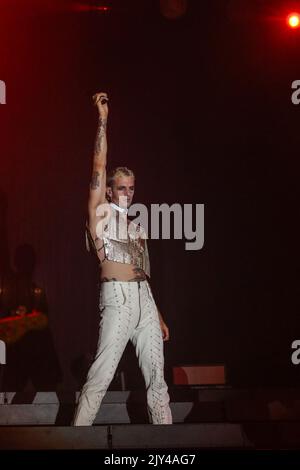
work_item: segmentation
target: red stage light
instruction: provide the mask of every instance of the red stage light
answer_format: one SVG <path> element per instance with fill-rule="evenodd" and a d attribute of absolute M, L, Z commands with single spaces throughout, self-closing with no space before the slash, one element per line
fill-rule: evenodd
<path fill-rule="evenodd" d="M 105 6 L 99 6 L 94 8 L 98 11 L 102 11 L 105 12 L 109 10 L 109 7 Z"/>
<path fill-rule="evenodd" d="M 287 18 L 287 22 L 289 26 L 289 27 L 294 29 L 299 27 L 300 25 L 300 14 L 298 13 L 290 13 Z"/>
<path fill-rule="evenodd" d="M 109 6 L 101 5 L 98 6 L 85 4 L 81 3 L 75 3 L 72 8 L 74 11 L 81 12 L 89 12 L 93 11 L 104 12 L 104 13 L 110 11 L 110 7 Z"/>

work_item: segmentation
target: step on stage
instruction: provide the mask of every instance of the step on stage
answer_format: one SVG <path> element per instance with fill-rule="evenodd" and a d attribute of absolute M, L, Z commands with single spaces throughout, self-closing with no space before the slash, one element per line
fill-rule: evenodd
<path fill-rule="evenodd" d="M 80 450 L 101 449 L 105 450 L 120 449 L 253 449 L 257 448 L 280 449 L 300 449 L 300 388 L 236 389 L 225 387 L 205 387 L 170 389 L 172 415 L 173 413 L 174 425 L 148 425 L 147 420 L 145 394 L 141 392 L 108 392 L 102 404 L 94 425 L 86 427 L 74 427 L 70 426 L 78 393 L 63 393 L 45 392 L 23 394 L 15 393 L 0 393 L 0 450 L 76 449 Z"/>

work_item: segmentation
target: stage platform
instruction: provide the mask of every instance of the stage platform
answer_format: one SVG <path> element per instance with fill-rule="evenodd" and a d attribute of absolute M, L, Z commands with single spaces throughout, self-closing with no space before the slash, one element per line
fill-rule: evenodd
<path fill-rule="evenodd" d="M 170 389 L 171 404 L 174 424 L 169 426 L 149 425 L 147 421 L 146 397 L 144 392 L 108 392 L 97 416 L 94 426 L 84 427 L 74 427 L 70 426 L 78 394 L 74 392 L 0 393 L 0 449 L 148 449 L 200 448 L 204 449 L 219 448 L 243 449 L 262 448 L 274 449 L 283 448 L 300 448 L 300 388 L 233 389 L 229 387 L 198 387 L 180 388 Z"/>

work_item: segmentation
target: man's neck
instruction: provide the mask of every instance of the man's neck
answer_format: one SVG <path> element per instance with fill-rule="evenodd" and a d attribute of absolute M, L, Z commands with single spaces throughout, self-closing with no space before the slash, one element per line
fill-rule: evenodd
<path fill-rule="evenodd" d="M 119 206 L 116 204 L 112 202 L 110 202 L 110 205 L 116 210 L 124 214 L 128 214 L 128 208 L 124 208 Z"/>

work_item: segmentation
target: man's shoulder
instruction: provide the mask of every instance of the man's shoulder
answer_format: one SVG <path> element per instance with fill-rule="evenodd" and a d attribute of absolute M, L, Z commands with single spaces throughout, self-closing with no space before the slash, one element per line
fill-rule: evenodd
<path fill-rule="evenodd" d="M 108 201 L 107 201 L 98 205 L 95 209 L 89 210 L 88 215 L 88 219 L 87 224 L 90 229 L 91 230 L 95 229 L 96 226 L 98 222 L 106 218 L 106 219 L 110 219 L 112 214 L 111 206 L 110 205 Z"/>

